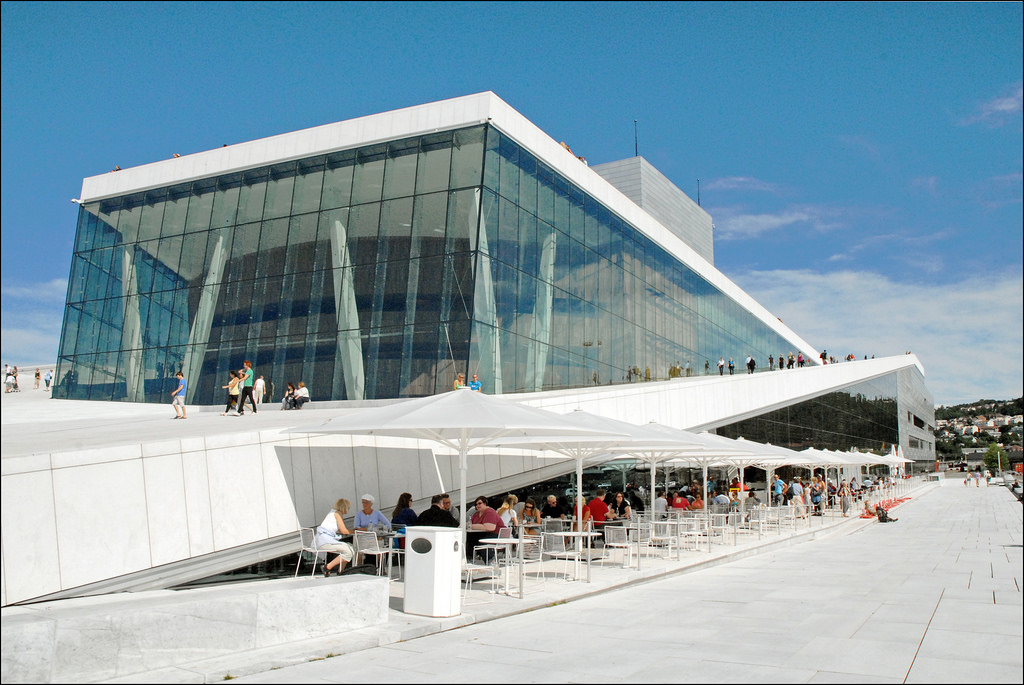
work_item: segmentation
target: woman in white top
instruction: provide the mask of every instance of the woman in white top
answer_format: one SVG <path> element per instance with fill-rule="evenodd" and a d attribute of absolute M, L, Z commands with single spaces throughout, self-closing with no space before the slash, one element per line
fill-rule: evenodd
<path fill-rule="evenodd" d="M 510 494 L 504 500 L 502 505 L 497 511 L 506 527 L 512 528 L 518 526 L 518 518 L 514 508 L 518 501 L 517 496 Z"/>
<path fill-rule="evenodd" d="M 301 409 L 304 404 L 310 401 L 309 391 L 306 387 L 304 383 L 300 381 L 294 395 L 293 409 Z"/>
<path fill-rule="evenodd" d="M 332 510 L 325 518 L 316 531 L 316 544 L 319 549 L 337 553 L 336 557 L 331 561 L 323 565 L 323 572 L 325 577 L 330 576 L 331 572 L 337 567 L 339 571 L 343 569 L 347 563 L 351 562 L 354 556 L 354 549 L 350 544 L 341 540 L 340 536 L 353 534 L 347 529 L 342 517 L 349 512 L 350 502 L 345 499 L 338 499 Z"/>

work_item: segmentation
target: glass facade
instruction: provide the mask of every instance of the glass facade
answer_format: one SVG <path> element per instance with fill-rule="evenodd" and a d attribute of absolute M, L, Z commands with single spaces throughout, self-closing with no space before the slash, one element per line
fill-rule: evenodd
<path fill-rule="evenodd" d="M 890 374 L 806 401 L 719 428 L 717 434 L 731 438 L 743 437 L 749 440 L 800 450 L 810 447 L 843 451 L 856 448 L 860 451 L 888 452 L 894 445 L 899 445 L 900 425 L 900 411 L 898 406 L 896 374 Z"/>
<path fill-rule="evenodd" d="M 180 369 L 189 381 L 188 403 L 219 403 L 228 372 L 249 358 L 279 398 L 285 383 L 305 381 L 316 401 L 424 396 L 450 388 L 457 373 L 479 374 L 486 392 L 521 392 L 666 378 L 688 362 L 696 375 L 723 356 L 741 362 L 750 354 L 760 360 L 793 349 L 788 342 L 632 226 L 493 126 L 485 125 L 392 141 L 86 203 L 80 209 L 54 397 L 164 403 Z"/>

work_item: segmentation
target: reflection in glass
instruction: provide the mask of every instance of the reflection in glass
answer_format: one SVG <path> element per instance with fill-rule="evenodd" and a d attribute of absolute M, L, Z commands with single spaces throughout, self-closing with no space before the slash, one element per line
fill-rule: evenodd
<path fill-rule="evenodd" d="M 216 403 L 221 376 L 246 358 L 256 360 L 263 375 L 280 389 L 290 380 L 316 381 L 315 393 L 324 399 L 363 399 L 422 395 L 450 388 L 455 372 L 479 373 L 489 392 L 526 392 L 580 385 L 634 382 L 669 377 L 673 366 L 755 354 L 761 360 L 791 349 L 783 339 L 601 203 L 495 128 L 476 126 L 334 152 L 86 203 L 80 207 L 55 396 L 164 402 L 165 386 L 180 368 L 190 379 L 190 403 Z"/>

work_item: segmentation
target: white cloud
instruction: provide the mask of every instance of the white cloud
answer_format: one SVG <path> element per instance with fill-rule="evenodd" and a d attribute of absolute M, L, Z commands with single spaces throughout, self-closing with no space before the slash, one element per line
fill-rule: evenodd
<path fill-rule="evenodd" d="M 822 232 L 838 227 L 840 223 L 836 220 L 840 211 L 813 205 L 795 205 L 776 213 L 746 214 L 737 208 L 723 207 L 709 210 L 715 218 L 715 240 L 724 240 L 748 239 L 783 228 L 804 224 L 808 225 L 815 230 Z"/>
<path fill-rule="evenodd" d="M 1010 94 L 993 98 L 980 104 L 973 115 L 963 118 L 959 123 L 964 126 L 979 123 L 993 127 L 997 127 L 1006 123 L 1024 110 L 1024 88 L 1021 84 L 1017 84 L 1010 89 Z"/>
<path fill-rule="evenodd" d="M 930 195 L 934 197 L 938 197 L 938 182 L 939 180 L 937 176 L 929 176 L 925 177 L 919 177 L 911 180 L 911 187 L 923 190 Z"/>
<path fill-rule="evenodd" d="M 6 300 L 17 300 L 64 304 L 67 290 L 67 279 L 54 279 L 46 282 L 30 284 L 4 285 L 0 291 Z"/>
<path fill-rule="evenodd" d="M 875 162 L 881 162 L 883 158 L 882 149 L 877 142 L 867 136 L 861 135 L 839 135 L 838 140 L 850 148 L 862 154 L 869 159 Z"/>
<path fill-rule="evenodd" d="M 760 191 L 772 193 L 778 192 L 780 186 L 751 177 L 737 176 L 715 179 L 705 184 L 705 188 L 709 190 L 722 190 L 729 191 L 733 190 L 750 191 Z"/>
<path fill-rule="evenodd" d="M 733 276 L 733 280 L 818 350 L 824 348 L 839 358 L 852 353 L 859 359 L 866 355 L 889 356 L 911 351 L 918 355 L 926 371 L 926 382 L 937 404 L 952 404 L 987 397 L 1010 399 L 1021 396 L 1024 373 L 1024 320 L 1024 280 L 1019 272 L 971 277 L 956 283 L 940 285 L 902 283 L 878 273 L 847 271 L 823 274 L 810 271 L 757 271 Z"/>
<path fill-rule="evenodd" d="M 42 363 L 52 364 L 56 359 L 63 320 L 63 307 L 66 295 L 67 283 L 66 279 L 55 279 L 45 282 L 2 286 L 2 307 L 3 317 L 0 329 L 0 354 L 5 362 L 20 366 Z"/>
<path fill-rule="evenodd" d="M 16 328 L 0 328 L 0 345 L 4 362 L 21 367 L 42 364 L 52 364 L 56 363 L 60 334 L 60 323 L 55 330 Z"/>
<path fill-rule="evenodd" d="M 1022 183 L 1024 175 L 1020 172 L 1008 174 L 987 178 L 976 184 L 973 190 L 975 197 L 980 204 L 988 209 L 999 209 L 1006 206 L 1022 204 Z"/>

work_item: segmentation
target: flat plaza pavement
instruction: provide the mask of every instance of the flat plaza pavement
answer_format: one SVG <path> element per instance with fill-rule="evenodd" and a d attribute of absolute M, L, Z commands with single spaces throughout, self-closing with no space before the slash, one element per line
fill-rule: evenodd
<path fill-rule="evenodd" d="M 238 678 L 237 683 L 463 682 L 763 682 L 1024 683 L 1024 616 L 1022 612 L 1022 507 L 1006 488 L 965 488 L 955 481 L 927 489 L 893 511 L 898 523 L 843 527 L 843 532 L 691 572 L 611 590 L 572 601 L 393 644 Z"/>

